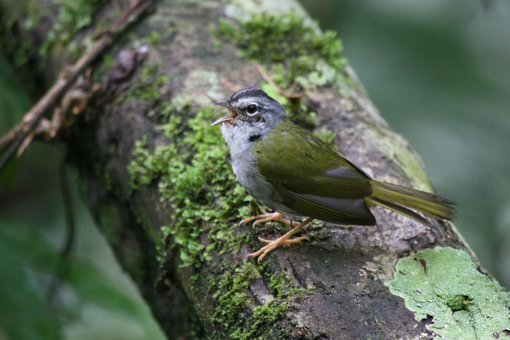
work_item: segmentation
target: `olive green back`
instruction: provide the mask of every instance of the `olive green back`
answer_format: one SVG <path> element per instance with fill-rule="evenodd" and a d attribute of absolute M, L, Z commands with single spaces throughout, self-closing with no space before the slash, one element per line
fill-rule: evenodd
<path fill-rule="evenodd" d="M 267 136 L 258 142 L 254 148 L 258 168 L 261 174 L 274 188 L 272 199 L 306 216 L 312 217 L 325 221 L 344 224 L 371 225 L 375 223 L 375 219 L 367 207 L 364 198 L 371 195 L 370 178 L 354 165 L 331 147 L 312 135 L 307 131 L 289 121 L 284 121 L 279 125 Z"/>

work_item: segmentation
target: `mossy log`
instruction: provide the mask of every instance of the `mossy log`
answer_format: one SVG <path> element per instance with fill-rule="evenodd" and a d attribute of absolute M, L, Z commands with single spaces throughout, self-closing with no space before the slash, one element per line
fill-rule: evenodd
<path fill-rule="evenodd" d="M 283 230 L 273 224 L 257 229 L 236 224 L 242 218 L 257 212 L 258 206 L 235 182 L 228 163 L 228 153 L 217 128 L 208 126 L 221 112 L 211 107 L 211 98 L 220 101 L 244 86 L 262 86 L 286 102 L 290 118 L 314 130 L 374 178 L 427 190 L 432 190 L 420 160 L 404 139 L 393 132 L 381 117 L 341 55 L 341 44 L 329 33 L 322 33 L 294 1 L 159 1 L 152 12 L 122 36 L 93 68 L 90 81 L 99 83 L 102 89 L 88 102 L 86 108 L 59 132 L 59 140 L 66 145 L 68 163 L 78 171 L 84 198 L 124 268 L 132 276 L 169 338 L 187 336 L 199 338 L 275 338 L 325 339 L 445 337 L 468 338 L 503 335 L 510 326 L 508 294 L 476 264 L 476 259 L 450 223 L 432 220 L 434 227 L 424 226 L 387 211 L 373 208 L 378 224 L 370 227 L 333 225 L 316 222 L 306 231 L 311 241 L 275 251 L 260 265 L 246 256 L 260 246 L 257 236 L 274 237 Z M 30 0 L 13 2 L 1 0 L 0 7 L 2 51 L 8 55 L 26 84 L 35 84 L 33 94 L 49 86 L 63 68 L 93 44 L 92 34 L 106 28 L 126 2 L 80 1 L 50 6 L 47 1 Z"/>

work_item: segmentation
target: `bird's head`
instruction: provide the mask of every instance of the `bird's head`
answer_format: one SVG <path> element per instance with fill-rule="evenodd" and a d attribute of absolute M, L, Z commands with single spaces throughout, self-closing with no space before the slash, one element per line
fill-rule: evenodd
<path fill-rule="evenodd" d="M 263 91 L 257 88 L 249 87 L 236 92 L 228 100 L 214 103 L 228 109 L 229 113 L 211 124 L 214 126 L 222 123 L 223 129 L 239 127 L 243 127 L 243 130 L 248 130 L 259 131 L 265 135 L 284 120 L 285 112 L 281 104 L 269 96 Z"/>

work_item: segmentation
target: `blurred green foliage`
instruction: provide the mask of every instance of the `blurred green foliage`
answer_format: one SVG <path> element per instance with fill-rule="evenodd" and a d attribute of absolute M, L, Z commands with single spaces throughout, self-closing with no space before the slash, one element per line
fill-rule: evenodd
<path fill-rule="evenodd" d="M 110 268 L 102 268 L 86 257 L 77 254 L 67 259 L 65 263 L 67 269 L 60 279 L 56 297 L 51 304 L 48 300 L 48 292 L 54 281 L 58 265 L 63 263 L 59 255 L 59 249 L 48 241 L 47 236 L 31 227 L 9 220 L 0 219 L 0 278 L 0 324 L 9 339 L 54 339 L 61 338 L 84 339 L 154 339 L 163 338 L 146 307 L 141 305 L 139 297 L 134 294 L 134 289 L 125 289 L 116 280 L 125 279 L 120 271 Z"/>
<path fill-rule="evenodd" d="M 49 252 L 41 237 L 34 237 L 28 228 L 22 228 L 15 222 L 0 220 L 0 272 L 1 279 L 0 284 L 0 319 L 4 334 L 13 339 L 35 339 L 39 336 L 44 335 L 49 339 L 60 338 L 60 322 L 56 314 L 52 312 L 52 308 L 45 303 L 45 297 L 42 290 L 36 288 L 37 279 L 43 280 L 43 275 L 54 270 L 54 257 L 48 260 L 48 255 L 55 252 Z M 42 257 L 34 260 L 34 256 L 40 256 Z M 31 249 L 25 252 L 24 249 Z M 31 325 L 26 327 L 21 325 Z"/>

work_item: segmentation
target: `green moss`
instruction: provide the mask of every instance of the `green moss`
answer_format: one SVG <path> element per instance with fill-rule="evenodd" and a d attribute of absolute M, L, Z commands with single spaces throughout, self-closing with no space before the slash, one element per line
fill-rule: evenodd
<path fill-rule="evenodd" d="M 284 316 L 289 307 L 292 300 L 305 294 L 308 290 L 300 288 L 292 288 L 289 281 L 283 273 L 279 274 L 269 273 L 265 266 L 258 266 L 251 262 L 246 262 L 241 266 L 237 267 L 223 274 L 221 279 L 210 288 L 214 291 L 213 296 L 218 302 L 214 310 L 211 321 L 226 329 L 231 339 L 241 339 L 266 338 L 273 331 L 272 326 Z M 258 305 L 249 289 L 256 279 L 263 279 L 270 282 L 268 286 L 273 299 Z M 251 314 L 239 317 L 254 305 Z"/>
<path fill-rule="evenodd" d="M 248 289 L 254 280 L 263 278 L 258 268 L 253 262 L 245 262 L 243 266 L 238 267 L 231 271 L 226 271 L 222 276 L 221 280 L 211 288 L 214 290 L 213 297 L 217 300 L 218 304 L 214 311 L 212 318 L 212 322 L 225 323 L 225 328 L 234 328 L 234 323 L 241 321 L 240 319 L 236 320 L 234 316 L 244 312 L 249 304 L 254 302 L 253 298 L 248 293 Z"/>
<path fill-rule="evenodd" d="M 386 283 L 392 293 L 403 298 L 408 309 L 415 313 L 416 320 L 432 319 L 430 323 L 425 326 L 445 339 L 486 339 L 493 338 L 495 334 L 499 334 L 510 326 L 510 294 L 491 278 L 479 272 L 476 265 L 465 251 L 449 248 L 435 248 L 421 251 L 414 255 L 402 259 L 398 262 L 394 279 Z"/>
<path fill-rule="evenodd" d="M 176 115 L 169 115 L 169 121 L 160 128 L 172 143 L 150 150 L 146 139 L 137 142 L 133 152 L 133 161 L 128 165 L 131 181 L 131 186 L 135 190 L 142 185 L 148 185 L 157 180 L 162 200 L 168 201 L 172 207 L 172 225 L 165 226 L 174 240 L 173 245 L 179 248 L 182 266 L 191 266 L 200 267 L 203 263 L 211 260 L 213 251 L 220 254 L 238 249 L 244 238 L 235 232 L 240 219 L 247 216 L 251 199 L 236 182 L 226 157 L 228 153 L 218 128 L 211 127 L 210 123 L 214 117 L 212 109 L 204 107 L 195 117 L 184 123 L 181 117 L 191 113 L 180 113 Z"/>
<path fill-rule="evenodd" d="M 147 38 L 148 42 L 151 46 L 156 47 L 158 46 L 161 39 L 161 34 L 159 33 L 160 32 L 152 31 Z"/>
<path fill-rule="evenodd" d="M 145 185 L 149 184 L 153 181 L 157 174 L 159 170 L 158 165 L 155 160 L 151 152 L 149 151 L 147 137 L 145 137 L 140 140 L 135 142 L 135 145 L 133 153 L 134 160 L 128 165 L 128 171 L 130 175 L 130 185 L 132 189 L 138 189 L 141 185 Z"/>
<path fill-rule="evenodd" d="M 89 26 L 92 22 L 94 16 L 98 10 L 105 4 L 105 0 L 81 0 L 75 1 L 53 0 L 52 5 L 58 9 L 58 17 L 49 31 L 45 42 L 40 51 L 41 55 L 46 55 L 57 47 L 66 48 L 69 53 L 73 54 L 77 54 L 84 48 L 71 43 L 72 40 L 77 33 L 84 28 Z M 28 24 L 33 25 L 33 19 Z"/>
<path fill-rule="evenodd" d="M 167 244 L 168 238 L 171 234 L 171 229 L 167 226 L 163 226 L 160 228 L 161 234 L 159 238 L 158 237 L 158 241 L 156 244 L 156 259 L 158 262 L 161 267 L 165 264 L 167 249 Z"/>
<path fill-rule="evenodd" d="M 291 12 L 284 15 L 259 14 L 252 16 L 249 20 L 232 22 L 221 20 L 215 31 L 216 35 L 227 42 L 235 44 L 239 49 L 241 56 L 268 67 L 269 73 L 275 83 L 283 89 L 287 89 L 297 85 L 303 88 L 317 87 L 334 84 L 338 80 L 347 61 L 341 56 L 342 48 L 341 41 L 337 39 L 335 33 L 330 31 L 321 33 L 315 24 L 308 23 L 300 16 Z"/>
<path fill-rule="evenodd" d="M 335 131 L 324 129 L 318 131 L 314 131 L 314 136 L 318 138 L 325 143 L 330 145 L 333 146 L 335 145 L 335 140 L 337 135 Z"/>
<path fill-rule="evenodd" d="M 169 77 L 165 74 L 160 74 L 159 69 L 159 64 L 151 64 L 145 63 L 139 74 L 140 79 L 133 83 L 137 85 L 131 88 L 115 99 L 117 103 L 127 102 L 133 100 L 139 101 L 143 100 L 147 101 L 153 105 L 157 105 L 161 99 L 163 94 L 163 87 L 169 83 Z"/>
<path fill-rule="evenodd" d="M 31 30 L 39 24 L 44 15 L 48 15 L 48 13 L 43 13 L 38 5 L 37 1 L 33 0 L 29 0 L 25 2 L 24 11 L 24 18 L 23 25 L 26 30 Z"/>

